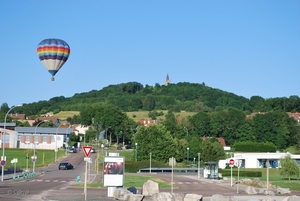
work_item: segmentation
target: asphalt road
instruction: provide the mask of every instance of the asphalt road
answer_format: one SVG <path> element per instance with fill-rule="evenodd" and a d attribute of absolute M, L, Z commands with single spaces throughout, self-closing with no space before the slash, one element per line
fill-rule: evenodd
<path fill-rule="evenodd" d="M 50 201 L 54 200 L 59 201 L 80 201 L 85 200 L 85 196 L 83 187 L 75 188 L 73 184 L 78 184 L 76 181 L 77 176 L 81 176 L 81 185 L 84 180 L 85 164 L 83 151 L 78 153 L 68 154 L 66 158 L 62 158 L 57 162 L 47 167 L 37 169 L 37 176 L 29 179 L 22 179 L 19 181 L 6 180 L 0 184 L 0 201 L 7 201 L 18 200 L 22 201 L 26 200 L 37 201 Z M 170 192 L 186 194 L 189 193 L 204 195 L 204 201 L 210 200 L 210 197 L 215 194 L 220 194 L 226 196 L 233 196 L 242 198 L 238 200 L 245 200 L 256 197 L 258 196 L 250 196 L 246 195 L 244 190 L 247 186 L 239 185 L 239 190 L 235 184 L 232 188 L 230 181 L 205 179 L 203 178 L 198 179 L 197 174 L 187 173 L 178 173 L 173 175 L 169 173 L 147 174 L 149 173 L 135 173 L 141 175 L 154 176 L 170 183 L 173 181 L 174 189 L 160 189 L 160 192 Z M 107 201 L 115 200 L 115 199 L 107 197 L 107 188 L 91 188 L 87 190 L 87 200 L 92 201 L 96 200 Z M 74 165 L 75 169 L 73 170 L 58 170 L 58 165 L 60 161 L 67 161 Z M 101 173 L 91 170 L 89 179 L 89 182 L 98 181 L 100 180 Z M 285 195 L 283 196 L 276 196 L 276 201 L 281 200 L 290 195 Z M 94 162 L 97 154 L 91 154 Z M 294 192 L 291 194 L 300 196 L 300 192 Z M 142 192 L 140 188 L 138 192 Z M 131 175 L 128 172 L 127 175 Z M 7 178 L 10 175 L 6 175 Z"/>

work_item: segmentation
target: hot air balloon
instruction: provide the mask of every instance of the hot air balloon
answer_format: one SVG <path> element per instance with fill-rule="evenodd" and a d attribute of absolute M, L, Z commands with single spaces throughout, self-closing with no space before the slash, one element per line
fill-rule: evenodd
<path fill-rule="evenodd" d="M 51 80 L 54 81 L 54 77 L 55 75 L 60 69 L 68 59 L 68 58 L 70 54 L 70 48 L 68 44 L 64 41 L 60 39 L 59 39 L 49 38 L 51 39 L 46 39 L 40 42 L 37 48 L 37 53 L 40 60 L 52 76 Z"/>

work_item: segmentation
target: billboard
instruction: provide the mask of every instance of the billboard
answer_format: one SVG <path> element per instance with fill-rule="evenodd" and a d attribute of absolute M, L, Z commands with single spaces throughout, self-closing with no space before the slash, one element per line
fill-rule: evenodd
<path fill-rule="evenodd" d="M 103 185 L 109 187 L 114 187 L 123 186 L 124 184 L 124 170 L 125 170 L 124 166 L 125 164 L 124 157 L 116 156 L 106 156 L 105 158 L 104 156 L 103 173 Z"/>

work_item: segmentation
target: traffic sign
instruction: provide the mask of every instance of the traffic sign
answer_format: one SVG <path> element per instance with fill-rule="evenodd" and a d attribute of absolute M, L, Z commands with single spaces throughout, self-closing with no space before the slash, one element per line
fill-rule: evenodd
<path fill-rule="evenodd" d="M 229 165 L 232 166 L 234 165 L 234 159 L 230 159 L 229 161 Z"/>
<path fill-rule="evenodd" d="M 6 165 L 6 161 L 5 160 L 1 160 L 1 166 L 5 166 Z"/>
<path fill-rule="evenodd" d="M 86 157 L 89 157 L 90 154 L 92 149 L 92 146 L 84 146 L 82 147 L 84 152 L 84 153 Z"/>

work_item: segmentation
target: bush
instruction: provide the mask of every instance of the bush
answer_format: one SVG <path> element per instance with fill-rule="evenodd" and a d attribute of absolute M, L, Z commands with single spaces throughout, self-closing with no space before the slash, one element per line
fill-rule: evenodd
<path fill-rule="evenodd" d="M 260 171 L 252 171 L 242 170 L 244 171 L 239 171 L 239 176 L 242 177 L 262 177 L 262 172 Z M 221 173 L 223 177 L 226 176 L 226 177 L 231 176 L 231 170 L 229 169 L 219 169 L 219 173 Z M 238 176 L 238 170 L 235 168 L 233 168 L 232 173 L 233 176 Z"/>

